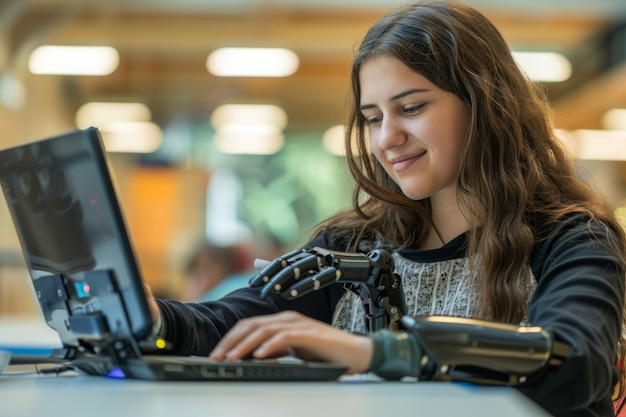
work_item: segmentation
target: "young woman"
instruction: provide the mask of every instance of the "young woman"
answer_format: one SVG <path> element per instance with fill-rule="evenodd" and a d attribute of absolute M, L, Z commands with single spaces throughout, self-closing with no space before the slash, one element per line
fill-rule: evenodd
<path fill-rule="evenodd" d="M 578 179 L 570 158 L 552 132 L 549 106 L 541 90 L 521 73 L 500 33 L 485 17 L 472 8 L 456 2 L 429 1 L 403 6 L 378 21 L 367 33 L 355 57 L 352 72 L 353 103 L 346 136 L 347 162 L 356 181 L 353 208 L 321 223 L 308 245 L 349 252 L 366 252 L 376 247 L 392 249 L 397 273 L 402 279 L 409 316 L 439 315 L 478 318 L 513 324 L 524 322 L 543 328 L 555 340 L 571 348 L 562 365 L 550 368 L 519 389 L 555 415 L 613 415 L 612 394 L 623 370 L 616 368 L 622 333 L 626 237 L 609 204 L 589 185 Z M 234 360 L 251 355 L 260 358 L 286 354 L 345 364 L 352 373 L 372 371 L 384 376 L 420 375 L 420 346 L 412 335 L 385 330 L 364 336 L 364 311 L 359 298 L 339 285 L 332 285 L 291 301 L 276 295 L 263 300 L 260 286 L 239 290 L 214 303 L 194 304 L 157 300 L 151 305 L 162 335 L 175 345 L 177 354 L 210 354 L 213 358 Z"/>

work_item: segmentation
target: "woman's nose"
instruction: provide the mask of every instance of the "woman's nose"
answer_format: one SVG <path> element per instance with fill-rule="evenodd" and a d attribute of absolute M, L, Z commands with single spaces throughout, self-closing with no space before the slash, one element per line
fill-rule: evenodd
<path fill-rule="evenodd" d="M 403 144 L 406 140 L 407 136 L 405 131 L 401 123 L 393 118 L 389 117 L 382 120 L 379 138 L 379 146 L 383 149 L 390 149 Z"/>

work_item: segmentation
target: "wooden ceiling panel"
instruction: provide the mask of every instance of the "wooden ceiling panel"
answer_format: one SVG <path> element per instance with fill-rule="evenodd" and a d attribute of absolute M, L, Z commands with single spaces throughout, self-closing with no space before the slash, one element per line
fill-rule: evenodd
<path fill-rule="evenodd" d="M 370 7 L 359 10 L 310 8 L 290 8 L 286 2 L 253 2 L 255 7 L 228 12 L 158 13 L 149 8 L 140 9 L 135 1 L 133 9 L 124 7 L 125 2 L 91 2 L 77 3 L 70 0 L 40 0 L 25 8 L 10 33 L 17 65 L 23 69 L 26 55 L 38 44 L 107 44 L 117 47 L 121 56 L 120 68 L 108 77 L 78 77 L 72 81 L 75 87 L 74 107 L 87 100 L 141 100 L 150 106 L 158 122 L 163 123 L 181 114 L 205 117 L 215 106 L 227 101 L 276 103 L 284 106 L 289 116 L 290 128 L 322 128 L 341 120 L 348 84 L 348 72 L 353 51 L 368 27 L 390 7 Z M 595 40 L 618 23 L 615 17 L 570 12 L 530 13 L 508 12 L 501 7 L 497 11 L 489 10 L 484 12 L 496 25 L 514 49 L 556 50 L 579 60 L 575 65 L 582 65 L 570 82 L 547 87 L 551 98 L 557 105 L 560 120 L 569 125 L 593 127 L 599 124 L 598 116 L 606 107 L 624 106 L 626 83 L 621 72 L 604 71 L 604 56 L 590 57 L 596 48 Z M 281 46 L 293 49 L 301 59 L 300 68 L 293 76 L 282 79 L 238 79 L 213 77 L 206 71 L 205 62 L 209 52 L 219 46 Z M 602 100 L 590 100 L 599 91 Z"/>

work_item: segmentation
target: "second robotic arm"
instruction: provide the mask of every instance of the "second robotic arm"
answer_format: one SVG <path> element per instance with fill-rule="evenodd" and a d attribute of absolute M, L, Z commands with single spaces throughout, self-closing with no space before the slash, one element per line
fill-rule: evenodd
<path fill-rule="evenodd" d="M 555 341 L 545 330 L 536 326 L 519 326 L 468 318 L 433 316 L 418 318 L 403 316 L 399 322 L 406 333 L 374 334 L 376 352 L 381 359 L 375 362 L 372 371 L 387 379 L 397 379 L 403 376 L 415 376 L 422 380 L 454 380 L 493 385 L 520 385 L 530 381 L 549 367 L 559 366 L 569 353 L 569 346 Z"/>

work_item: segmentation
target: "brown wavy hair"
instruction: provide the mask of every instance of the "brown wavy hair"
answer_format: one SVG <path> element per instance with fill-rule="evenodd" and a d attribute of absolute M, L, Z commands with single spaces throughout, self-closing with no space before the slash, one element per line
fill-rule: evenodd
<path fill-rule="evenodd" d="M 529 295 L 528 270 L 531 252 L 541 232 L 549 229 L 553 223 L 568 213 L 585 213 L 591 221 L 600 220 L 612 229 L 615 240 L 609 243 L 611 249 L 626 263 L 626 237 L 611 204 L 590 185 L 578 177 L 572 157 L 555 136 L 551 120 L 552 112 L 544 90 L 521 72 L 501 34 L 494 25 L 477 10 L 457 2 L 423 1 L 398 8 L 378 21 L 367 33 L 356 53 L 351 70 L 352 101 L 347 123 L 345 143 L 348 165 L 356 183 L 353 198 L 353 207 L 321 224 L 317 232 L 330 229 L 344 231 L 355 249 L 360 240 L 379 240 L 392 243 L 399 247 L 417 247 L 433 226 L 429 200 L 414 201 L 405 196 L 369 151 L 366 124 L 359 108 L 361 90 L 359 72 L 364 62 L 376 56 L 390 56 L 396 58 L 443 90 L 457 94 L 472 112 L 467 136 L 462 148 L 459 181 L 459 204 L 473 224 L 469 233 L 468 254 L 477 254 L 482 262 L 473 265 L 483 280 L 478 316 L 503 322 L 518 323 L 524 318 Z M 622 383 L 626 374 L 620 369 Z"/>

